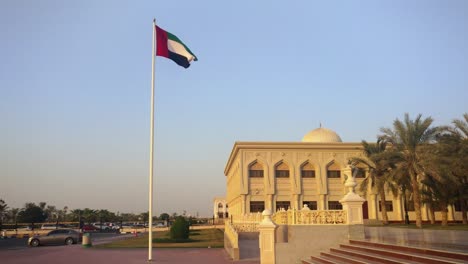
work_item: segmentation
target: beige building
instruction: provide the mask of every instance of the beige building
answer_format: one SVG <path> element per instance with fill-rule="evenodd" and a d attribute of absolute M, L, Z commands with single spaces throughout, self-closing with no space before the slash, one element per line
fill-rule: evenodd
<path fill-rule="evenodd" d="M 347 191 L 344 185 L 345 180 L 343 171 L 348 163 L 349 158 L 363 155 L 361 143 L 351 143 L 343 142 L 338 134 L 331 130 L 324 128 L 319 128 L 309 132 L 303 137 L 302 142 L 235 142 L 224 172 L 227 182 L 226 199 L 230 214 L 237 215 L 269 209 L 274 212 L 282 208 L 301 209 L 306 203 L 311 210 L 323 210 L 342 209 L 339 201 Z M 381 219 L 377 194 L 369 190 L 366 197 L 359 194 L 367 200 L 363 205 L 363 219 Z M 403 198 L 388 194 L 386 204 L 389 220 L 400 221 L 404 219 Z M 365 169 L 356 167 L 356 180 L 358 185 L 366 175 Z M 461 219 L 461 213 L 449 208 L 449 220 Z M 414 214 L 411 210 L 412 206 L 409 202 L 409 220 L 415 220 Z M 423 220 L 428 220 L 428 210 L 423 206 Z M 436 212 L 436 218 L 440 220 L 440 212 Z"/>
<path fill-rule="evenodd" d="M 229 216 L 228 211 L 228 207 L 226 201 L 224 197 L 215 197 L 213 200 L 213 215 L 215 219 L 222 218 L 226 218 Z"/>

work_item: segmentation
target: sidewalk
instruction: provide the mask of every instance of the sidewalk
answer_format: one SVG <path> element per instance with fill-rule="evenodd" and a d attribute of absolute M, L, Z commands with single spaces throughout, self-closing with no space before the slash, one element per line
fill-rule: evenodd
<path fill-rule="evenodd" d="M 195 264 L 223 264 L 234 263 L 228 257 L 223 249 L 157 249 L 153 250 L 153 262 L 147 262 L 148 254 L 148 249 L 105 249 L 83 248 L 79 245 L 70 246 L 29 248 L 20 250 L 16 250 L 0 251 L 0 258 L 2 263 L 15 264 L 61 264 L 65 263 L 70 264 L 88 263 L 113 264 L 136 264 L 159 263 L 184 264 L 188 263 Z M 235 263 L 244 264 L 259 264 L 259 261 L 243 261 Z"/>
<path fill-rule="evenodd" d="M 452 230 L 441 230 L 415 229 L 391 227 L 371 227 L 365 226 L 365 238 L 369 241 L 417 247 L 454 251 L 466 253 L 468 252 L 468 231 Z"/>

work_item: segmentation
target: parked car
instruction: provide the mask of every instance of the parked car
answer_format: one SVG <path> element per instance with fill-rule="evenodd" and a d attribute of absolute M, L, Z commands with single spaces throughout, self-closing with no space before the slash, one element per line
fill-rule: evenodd
<path fill-rule="evenodd" d="M 81 241 L 82 234 L 74 230 L 70 229 L 58 229 L 49 232 L 45 235 L 33 236 L 28 239 L 28 245 L 34 247 L 42 245 L 61 245 L 59 244 L 70 245 L 75 244 Z"/>
<path fill-rule="evenodd" d="M 96 228 L 97 228 L 97 230 L 108 230 L 111 228 L 106 224 L 108 223 L 102 223 L 102 225 L 99 223 L 93 223 L 92 225 Z"/>
<path fill-rule="evenodd" d="M 62 224 L 56 225 L 58 224 L 43 224 L 41 227 L 42 230 L 54 230 L 60 228 L 64 228 L 64 225 Z"/>
<path fill-rule="evenodd" d="M 99 230 L 99 229 L 92 225 L 83 225 L 82 229 L 84 233 L 85 232 L 95 231 Z"/>

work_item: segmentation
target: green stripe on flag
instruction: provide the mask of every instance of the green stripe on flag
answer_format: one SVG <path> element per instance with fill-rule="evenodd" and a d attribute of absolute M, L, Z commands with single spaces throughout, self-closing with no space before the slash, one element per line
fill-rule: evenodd
<path fill-rule="evenodd" d="M 196 54 L 195 56 L 193 52 L 191 52 L 191 51 L 178 37 L 169 32 L 165 32 L 167 33 L 168 40 L 169 39 L 173 41 L 177 42 L 184 46 L 185 49 L 193 56 L 195 61 L 197 61 L 197 59 Z"/>

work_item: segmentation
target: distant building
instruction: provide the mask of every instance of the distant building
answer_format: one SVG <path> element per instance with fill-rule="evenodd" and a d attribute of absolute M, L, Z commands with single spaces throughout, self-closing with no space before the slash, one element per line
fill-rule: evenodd
<path fill-rule="evenodd" d="M 351 143 L 343 142 L 338 134 L 331 130 L 322 127 L 311 131 L 304 136 L 301 142 L 235 142 L 224 171 L 226 178 L 226 200 L 231 214 L 238 215 L 253 212 L 260 212 L 267 208 L 273 211 L 285 208 L 301 209 L 306 203 L 311 210 L 325 210 L 342 209 L 339 201 L 347 191 L 344 185 L 345 180 L 342 171 L 348 163 L 349 158 L 363 156 L 361 143 Z M 355 189 L 366 201 L 363 205 L 363 219 L 381 219 L 380 206 L 378 195 L 374 191 L 369 189 L 366 197 L 359 192 L 359 188 Z M 389 220 L 401 222 L 404 218 L 403 196 L 394 197 L 388 192 L 386 204 Z M 362 166 L 357 166 L 355 175 L 358 185 L 366 176 L 366 169 Z M 449 220 L 461 219 L 461 213 L 455 211 L 453 207 L 449 206 Z M 409 216 L 411 220 L 415 219 L 412 203 L 408 201 Z M 428 210 L 424 205 L 422 209 L 423 220 L 428 220 Z M 440 212 L 436 212 L 436 219 L 441 219 Z"/>
<path fill-rule="evenodd" d="M 224 218 L 228 218 L 229 214 L 228 213 L 228 206 L 224 197 L 215 197 L 213 201 L 213 212 L 214 218 L 218 218 L 220 219 Z"/>

